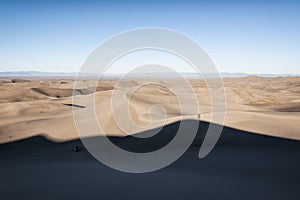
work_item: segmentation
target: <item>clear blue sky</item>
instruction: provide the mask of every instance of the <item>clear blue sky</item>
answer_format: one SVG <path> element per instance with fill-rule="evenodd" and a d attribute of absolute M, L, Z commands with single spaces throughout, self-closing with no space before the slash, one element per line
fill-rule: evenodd
<path fill-rule="evenodd" d="M 25 71 L 29 70 L 40 71 L 62 71 L 66 72 L 77 71 L 91 51 L 100 43 L 109 37 L 123 31 L 139 27 L 163 27 L 176 30 L 189 36 L 199 43 L 207 52 L 221 72 L 269 73 L 295 73 L 300 74 L 300 1 L 212 1 L 160 1 L 156 0 L 148 1 L 73 1 L 29 1 L 0 0 L 0 71 Z"/>

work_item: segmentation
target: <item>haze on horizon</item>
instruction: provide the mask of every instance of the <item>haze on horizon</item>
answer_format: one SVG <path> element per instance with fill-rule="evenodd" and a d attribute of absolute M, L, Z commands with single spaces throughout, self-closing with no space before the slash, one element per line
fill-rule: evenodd
<path fill-rule="evenodd" d="M 215 63 L 220 72 L 236 72 L 256 74 L 300 74 L 300 59 L 299 55 L 300 49 L 300 1 L 254 1 L 248 2 L 232 0 L 226 3 L 218 0 L 210 1 L 161 1 L 142 2 L 130 0 L 125 3 L 119 0 L 107 1 L 71 1 L 65 0 L 57 2 L 53 1 L 40 1 L 31 0 L 27 1 L 0 1 L 0 25 L 1 29 L 0 36 L 0 71 L 36 71 L 59 72 L 76 72 L 92 50 L 105 40 L 110 37 L 124 31 L 141 27 L 160 27 L 178 31 L 192 38 L 202 46 Z M 178 62 L 174 62 L 175 67 L 180 71 L 190 71 Z M 167 56 L 157 56 L 158 61 L 173 60 Z"/>

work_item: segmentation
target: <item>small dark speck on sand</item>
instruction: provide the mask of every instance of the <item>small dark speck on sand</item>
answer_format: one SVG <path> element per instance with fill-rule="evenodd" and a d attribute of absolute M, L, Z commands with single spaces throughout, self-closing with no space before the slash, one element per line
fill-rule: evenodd
<path fill-rule="evenodd" d="M 73 153 L 74 152 L 78 152 L 82 150 L 82 148 L 78 146 L 74 146 L 76 147 L 72 148 Z"/>

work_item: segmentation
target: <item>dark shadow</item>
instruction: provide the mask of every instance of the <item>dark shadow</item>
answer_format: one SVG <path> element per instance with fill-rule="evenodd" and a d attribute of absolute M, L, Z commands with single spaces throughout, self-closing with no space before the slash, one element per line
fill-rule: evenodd
<path fill-rule="evenodd" d="M 0 185 L 1 199 L 12 199 L 28 197 L 40 199 L 83 199 L 87 198 L 91 199 L 265 199 L 296 199 L 299 194 L 300 176 L 300 145 L 299 141 L 255 134 L 227 127 L 224 127 L 222 134 L 215 147 L 209 155 L 202 159 L 198 158 L 199 149 L 202 143 L 208 127 L 208 123 L 200 121 L 198 133 L 192 144 L 182 157 L 167 167 L 151 173 L 141 174 L 132 174 L 120 172 L 110 168 L 99 162 L 89 154 L 80 140 L 58 143 L 53 142 L 41 137 L 35 137 L 15 142 L 0 145 Z M 145 139 L 137 138 L 130 136 L 121 138 L 115 137 L 110 137 L 111 141 L 122 148 L 136 152 L 147 152 L 158 149 L 170 142 L 176 133 L 179 123 L 177 122 L 166 126 L 155 136 Z M 188 120 L 181 122 L 191 126 L 199 122 Z"/>
<path fill-rule="evenodd" d="M 85 108 L 86 107 L 81 105 L 75 104 L 62 104 L 68 106 L 81 108 Z"/>

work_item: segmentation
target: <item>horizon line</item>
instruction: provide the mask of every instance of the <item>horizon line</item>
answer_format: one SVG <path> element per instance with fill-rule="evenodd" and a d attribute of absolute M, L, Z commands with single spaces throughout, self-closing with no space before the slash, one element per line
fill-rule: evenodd
<path fill-rule="evenodd" d="M 69 77 L 78 75 L 79 72 L 58 72 L 38 71 L 0 71 L 0 77 L 11 77 L 16 76 L 22 77 L 27 77 L 50 76 L 54 76 L 52 77 L 58 76 L 62 76 Z M 234 77 L 255 76 L 265 76 L 269 77 L 284 76 L 300 76 L 300 74 L 294 73 L 296 74 L 284 73 L 256 73 L 236 72 L 219 72 L 220 76 L 225 77 Z M 143 73 L 135 73 L 131 75 L 141 75 L 148 76 L 152 74 L 156 74 L 165 75 L 169 73 L 167 72 L 147 72 Z M 107 72 L 102 75 L 111 76 L 116 76 L 126 74 L 126 72 L 111 72 L 107 73 Z M 186 75 L 190 75 L 190 76 L 198 74 L 202 75 L 200 74 L 202 73 L 192 72 L 178 72 L 178 74 Z M 90 72 L 90 73 L 86 72 L 81 74 L 85 75 L 84 74 L 88 76 L 98 76 L 95 74 Z"/>

